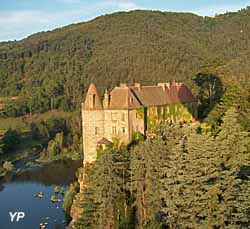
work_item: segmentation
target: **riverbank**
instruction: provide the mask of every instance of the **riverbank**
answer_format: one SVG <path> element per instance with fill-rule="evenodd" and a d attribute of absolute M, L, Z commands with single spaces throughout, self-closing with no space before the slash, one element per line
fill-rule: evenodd
<path fill-rule="evenodd" d="M 82 161 L 60 160 L 44 164 L 39 167 L 35 167 L 31 169 L 26 169 L 22 171 L 9 173 L 0 182 L 0 201 L 1 205 L 0 212 L 1 215 L 0 228 L 13 228 L 9 219 L 9 211 L 13 209 L 19 209 L 25 212 L 25 218 L 17 224 L 18 228 L 39 228 L 40 224 L 46 224 L 48 228 L 66 228 L 66 221 L 68 216 L 66 216 L 63 207 L 64 197 L 64 193 L 66 193 L 68 185 L 75 182 L 77 178 L 76 175 L 78 168 L 82 166 Z M 61 200 L 55 202 L 50 199 L 55 196 L 57 200 Z M 41 198 L 36 196 L 37 193 L 42 193 Z M 61 190 L 65 191 L 61 193 Z M 60 192 L 55 191 L 60 190 Z"/>

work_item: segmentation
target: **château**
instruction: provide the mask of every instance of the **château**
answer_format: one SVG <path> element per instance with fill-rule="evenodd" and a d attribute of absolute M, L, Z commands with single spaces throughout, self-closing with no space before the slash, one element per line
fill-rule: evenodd
<path fill-rule="evenodd" d="M 116 139 L 123 143 L 128 144 L 132 139 L 134 134 L 139 134 L 146 136 L 152 134 L 152 129 L 158 124 L 165 122 L 173 123 L 174 122 L 193 122 L 197 117 L 197 100 L 187 86 L 182 83 L 178 83 L 173 80 L 169 83 L 160 83 L 150 86 L 143 86 L 139 83 L 135 83 L 132 87 L 125 84 L 121 84 L 110 91 L 106 91 L 102 100 L 94 83 L 90 84 L 85 100 L 82 106 L 83 145 L 84 155 L 84 164 L 91 163 L 96 160 L 97 154 L 97 149 L 111 143 Z"/>

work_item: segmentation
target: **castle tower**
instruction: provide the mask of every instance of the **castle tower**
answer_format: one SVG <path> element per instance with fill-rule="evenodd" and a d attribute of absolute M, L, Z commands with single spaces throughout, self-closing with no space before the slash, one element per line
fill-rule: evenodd
<path fill-rule="evenodd" d="M 97 154 L 96 152 L 97 148 L 97 142 L 103 138 L 104 134 L 104 113 L 103 106 L 96 87 L 95 84 L 91 83 L 88 90 L 85 101 L 82 105 L 82 118 L 83 140 L 84 161 L 84 165 L 88 163 L 91 163 L 96 160 Z"/>

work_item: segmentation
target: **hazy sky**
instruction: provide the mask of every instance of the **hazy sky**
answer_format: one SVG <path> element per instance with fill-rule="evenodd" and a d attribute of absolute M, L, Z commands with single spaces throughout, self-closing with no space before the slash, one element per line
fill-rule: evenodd
<path fill-rule="evenodd" d="M 135 9 L 149 9 L 167 11 L 192 12 L 204 16 L 212 16 L 219 13 L 223 13 L 229 11 L 236 11 L 249 5 L 250 5 L 250 0 L 88 0 L 9 0 L 0 0 L 0 41 L 4 41 L 17 39 L 18 40 L 34 33 L 41 31 L 45 31 L 73 23 L 84 21 L 86 21 L 100 15 L 120 11 L 127 11 Z"/>

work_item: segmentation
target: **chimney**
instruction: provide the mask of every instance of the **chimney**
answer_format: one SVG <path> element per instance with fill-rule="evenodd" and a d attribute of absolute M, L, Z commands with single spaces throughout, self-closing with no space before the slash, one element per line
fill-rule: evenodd
<path fill-rule="evenodd" d="M 170 80 L 170 86 L 175 86 L 176 85 L 176 81 L 174 80 Z"/>
<path fill-rule="evenodd" d="M 137 89 L 138 87 L 138 90 L 141 90 L 141 84 L 139 83 L 134 83 L 134 85 Z"/>
<path fill-rule="evenodd" d="M 176 83 L 177 88 L 178 92 L 182 86 L 182 83 Z"/>
<path fill-rule="evenodd" d="M 120 83 L 120 87 L 122 88 L 127 87 L 127 84 L 125 83 Z"/>
<path fill-rule="evenodd" d="M 107 90 L 106 90 L 104 94 L 104 96 L 103 105 L 104 109 L 108 109 L 110 105 L 110 95 Z"/>
<path fill-rule="evenodd" d="M 157 86 L 161 86 L 162 87 L 164 91 L 166 91 L 166 87 L 170 88 L 169 87 L 169 83 L 158 83 Z"/>
<path fill-rule="evenodd" d="M 170 88 L 170 83 L 165 83 L 165 85 L 169 90 Z"/>

